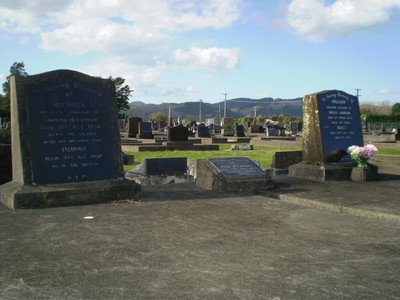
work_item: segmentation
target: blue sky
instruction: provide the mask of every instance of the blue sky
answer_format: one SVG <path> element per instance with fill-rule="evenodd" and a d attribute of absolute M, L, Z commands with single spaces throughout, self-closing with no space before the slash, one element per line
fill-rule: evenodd
<path fill-rule="evenodd" d="M 228 93 L 227 99 L 243 97 L 252 98 L 272 97 L 277 98 L 294 98 L 327 89 L 339 89 L 354 95 L 359 87 L 361 103 L 400 102 L 400 0 L 264 0 L 191 0 L 145 0 L 0 0 L 0 82 L 4 82 L 10 67 L 15 61 L 24 62 L 26 71 L 31 75 L 58 69 L 73 69 L 93 76 L 110 77 L 122 76 L 135 91 L 130 100 L 149 103 L 199 101 L 215 103 L 224 99 L 223 93 Z"/>

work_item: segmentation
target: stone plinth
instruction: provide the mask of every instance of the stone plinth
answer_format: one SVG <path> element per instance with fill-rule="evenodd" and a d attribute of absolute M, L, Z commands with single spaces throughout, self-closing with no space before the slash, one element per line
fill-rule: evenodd
<path fill-rule="evenodd" d="M 289 176 L 319 181 L 325 182 L 326 181 L 339 181 L 350 180 L 351 174 L 354 164 L 350 163 L 344 164 L 326 164 L 316 165 L 304 163 L 300 163 L 293 165 L 289 166 Z"/>

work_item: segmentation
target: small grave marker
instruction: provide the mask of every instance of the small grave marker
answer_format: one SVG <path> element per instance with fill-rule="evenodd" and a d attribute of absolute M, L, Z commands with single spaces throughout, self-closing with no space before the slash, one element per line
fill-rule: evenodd
<path fill-rule="evenodd" d="M 144 173 L 148 176 L 155 176 L 153 175 L 160 176 L 164 175 L 177 176 L 181 176 L 187 173 L 187 157 L 177 157 L 175 158 L 149 158 L 145 159 L 143 163 L 144 169 Z"/>
<path fill-rule="evenodd" d="M 242 191 L 240 190 L 254 191 L 258 189 L 264 189 L 272 186 L 272 180 L 260 167 L 247 157 L 235 157 L 233 158 L 218 158 L 202 159 L 197 161 L 197 169 L 196 185 L 207 190 L 224 191 Z"/>

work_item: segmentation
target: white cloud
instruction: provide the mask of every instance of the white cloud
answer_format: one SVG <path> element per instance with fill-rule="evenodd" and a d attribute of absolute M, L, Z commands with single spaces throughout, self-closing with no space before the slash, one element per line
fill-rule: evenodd
<path fill-rule="evenodd" d="M 168 68 L 183 67 L 190 69 L 202 69 L 206 68 L 228 70 L 236 68 L 238 63 L 238 51 L 234 49 L 212 48 L 204 49 L 197 47 L 186 50 L 181 49 L 174 52 L 179 35 L 188 31 L 208 28 L 219 29 L 230 26 L 239 19 L 239 6 L 242 0 L 206 0 L 202 1 L 184 0 L 74 0 L 13 0 L 11 1 L 0 1 L 0 30 L 5 35 L 9 34 L 31 42 L 39 41 L 39 46 L 48 51 L 55 51 L 71 55 L 88 55 L 94 53 L 101 58 L 95 63 L 80 68 L 79 71 L 95 76 L 122 76 L 135 91 L 134 96 L 140 93 L 147 94 L 173 95 L 189 93 L 190 89 L 170 90 L 162 80 L 162 76 Z"/>
<path fill-rule="evenodd" d="M 152 66 L 144 65 L 140 65 L 131 63 L 122 57 L 113 56 L 102 59 L 96 63 L 85 67 L 78 71 L 94 76 L 100 76 L 104 78 L 108 78 L 109 76 L 116 77 L 123 77 L 126 81 L 131 87 L 135 88 L 135 86 L 151 84 L 159 79 L 161 75 L 165 69 L 165 65 L 161 63 L 157 62 Z"/>
<path fill-rule="evenodd" d="M 287 21 L 292 28 L 300 35 L 310 40 L 319 41 L 334 36 L 341 36 L 382 24 L 388 21 L 394 9 L 400 8 L 400 0 L 342 0 L 330 1 L 327 5 L 324 0 L 292 0 L 287 9 Z"/>
<path fill-rule="evenodd" d="M 378 91 L 378 95 L 379 94 L 383 96 L 386 96 L 399 94 L 399 92 L 398 91 L 385 87 L 387 88 L 383 88 Z"/>
<path fill-rule="evenodd" d="M 238 49 L 230 49 L 211 47 L 213 48 L 204 48 L 192 47 L 188 49 L 178 49 L 174 51 L 172 58 L 172 62 L 179 66 L 183 66 L 192 69 L 206 69 L 204 68 L 223 69 L 230 70 L 235 69 L 238 65 Z"/>
<path fill-rule="evenodd" d="M 187 92 L 191 93 L 195 93 L 201 91 L 197 88 L 192 86 L 188 86 L 186 89 Z"/>
<path fill-rule="evenodd" d="M 171 1 L 159 0 L 117 0 L 113 1 L 103 0 L 66 0 L 62 1 L 44 0 L 15 0 L 0 4 L 0 29 L 10 32 L 18 32 L 34 34 L 39 34 L 42 40 L 41 45 L 44 49 L 64 52 L 70 54 L 82 54 L 94 51 L 112 53 L 130 53 L 144 48 L 149 49 L 156 47 L 161 47 L 173 39 L 175 33 L 187 30 L 207 28 L 222 28 L 230 25 L 239 18 L 238 0 L 213 0 L 203 1 L 175 0 Z"/>

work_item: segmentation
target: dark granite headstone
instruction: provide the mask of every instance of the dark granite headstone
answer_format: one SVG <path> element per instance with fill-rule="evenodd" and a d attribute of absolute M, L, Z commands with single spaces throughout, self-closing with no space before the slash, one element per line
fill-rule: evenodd
<path fill-rule="evenodd" d="M 168 128 L 168 141 L 177 142 L 181 142 L 188 141 L 188 128 L 181 125 L 177 125 L 179 126 L 175 126 Z"/>
<path fill-rule="evenodd" d="M 139 123 L 142 122 L 142 118 L 136 117 L 129 117 L 128 120 L 128 137 L 131 138 L 136 138 L 136 137 L 139 132 Z"/>
<path fill-rule="evenodd" d="M 243 125 L 235 125 L 235 136 L 238 137 L 245 137 L 245 133 Z"/>
<path fill-rule="evenodd" d="M 150 122 L 140 122 L 139 125 L 139 132 L 137 136 L 138 138 L 147 139 L 153 139 L 154 137 L 153 133 L 152 132 L 152 127 Z"/>
<path fill-rule="evenodd" d="M 254 191 L 258 189 L 264 189 L 272 186 L 272 180 L 263 170 L 247 157 L 235 157 L 231 158 L 214 158 L 197 160 L 196 174 L 196 186 L 209 190 L 222 191 L 242 191 L 240 190 Z"/>
<path fill-rule="evenodd" d="M 196 137 L 210 137 L 210 132 L 208 127 L 203 125 L 199 125 L 197 128 Z"/>
<path fill-rule="evenodd" d="M 216 134 L 220 134 L 221 132 L 221 126 L 219 125 L 214 125 L 213 129 L 213 133 Z"/>
<path fill-rule="evenodd" d="M 153 175 L 160 176 L 164 175 L 175 176 L 181 176 L 187 173 L 187 157 L 177 157 L 175 158 L 149 158 L 145 159 L 143 163 L 144 169 L 144 173 L 149 176 L 155 176 Z"/>
<path fill-rule="evenodd" d="M 12 114 L 11 118 L 12 142 L 13 188 L 7 188 L 5 193 L 0 192 L 1 201 L 11 208 L 43 206 L 52 206 L 105 201 L 125 197 L 127 193 L 135 194 L 138 189 L 136 185 L 128 186 L 124 179 L 121 146 L 115 95 L 115 87 L 112 81 L 94 77 L 68 70 L 60 70 L 27 77 L 12 77 L 10 86 Z M 117 191 L 123 186 L 127 188 L 123 195 Z M 84 188 L 91 186 L 92 193 L 88 194 Z M 28 191 L 36 194 L 30 199 Z M 96 182 L 101 182 L 101 189 L 96 186 Z M 84 187 L 73 183 L 85 183 Z"/>

